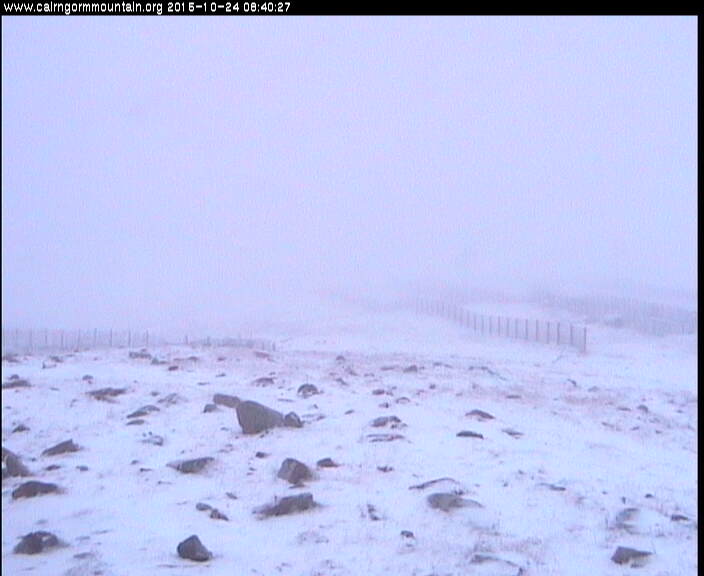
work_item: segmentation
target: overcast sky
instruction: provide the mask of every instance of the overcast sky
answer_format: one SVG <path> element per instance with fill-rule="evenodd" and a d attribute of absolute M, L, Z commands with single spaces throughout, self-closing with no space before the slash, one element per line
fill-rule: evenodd
<path fill-rule="evenodd" d="M 408 18 L 2 17 L 2 309 L 4 326 L 53 327 L 203 325 L 230 321 L 253 304 L 293 302 L 296 294 L 342 289 L 376 291 L 430 284 L 465 283 L 502 287 L 568 289 L 626 285 L 696 290 L 697 22 L 695 18 Z"/>

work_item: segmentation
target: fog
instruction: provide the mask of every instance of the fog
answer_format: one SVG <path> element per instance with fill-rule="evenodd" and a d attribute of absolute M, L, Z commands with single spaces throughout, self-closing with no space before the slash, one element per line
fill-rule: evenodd
<path fill-rule="evenodd" d="M 519 291 L 540 287 L 556 291 L 623 290 L 696 292 L 697 256 L 697 18 L 124 18 L 6 18 L 2 19 L 2 310 L 4 327 L 227 327 L 252 314 L 271 316 L 334 295 L 365 298 L 406 296 L 450 286 Z"/>

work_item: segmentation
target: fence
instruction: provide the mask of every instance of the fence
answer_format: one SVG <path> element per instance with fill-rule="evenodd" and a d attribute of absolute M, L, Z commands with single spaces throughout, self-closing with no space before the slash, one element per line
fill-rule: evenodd
<path fill-rule="evenodd" d="M 75 352 L 94 349 L 125 348 L 146 348 L 150 346 L 177 345 L 210 346 L 242 347 L 272 351 L 276 349 L 275 343 L 269 340 L 239 337 L 235 338 L 206 338 L 194 339 L 185 334 L 183 339 L 167 338 L 147 331 L 127 330 L 38 330 L 6 329 L 2 328 L 2 354 L 15 353 L 25 354 L 63 352 Z"/>
<path fill-rule="evenodd" d="M 698 316 L 696 311 L 669 305 L 640 301 L 630 298 L 608 297 L 567 297 L 546 293 L 538 293 L 533 296 L 533 301 L 540 304 L 582 315 L 589 321 L 598 321 L 614 327 L 626 327 L 648 334 L 660 336 L 671 334 L 697 334 Z"/>
<path fill-rule="evenodd" d="M 431 300 L 419 299 L 416 303 L 416 311 L 449 319 L 481 335 L 498 336 L 519 340 L 574 347 L 585 354 L 587 349 L 587 326 L 563 322 L 479 314 L 472 312 L 457 304 Z"/>

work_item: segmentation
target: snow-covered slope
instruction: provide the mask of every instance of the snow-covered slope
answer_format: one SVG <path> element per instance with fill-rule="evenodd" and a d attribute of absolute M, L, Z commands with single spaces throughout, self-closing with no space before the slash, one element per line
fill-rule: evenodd
<path fill-rule="evenodd" d="M 244 349 L 174 347 L 149 350 L 166 364 L 128 357 L 128 350 L 91 351 L 68 356 L 51 368 L 42 368 L 45 357 L 23 357 L 1 366 L 3 383 L 16 373 L 32 386 L 2 389 L 2 445 L 21 457 L 34 476 L 2 480 L 2 564 L 4 574 L 64 575 L 241 574 L 272 575 L 435 574 L 620 575 L 633 570 L 610 560 L 618 545 L 653 553 L 639 574 L 694 574 L 697 569 L 697 355 L 691 339 L 655 339 L 607 329 L 592 330 L 589 354 L 539 344 L 480 338 L 443 320 L 399 312 L 384 314 L 332 310 L 321 320 L 271 325 L 256 335 L 277 341 L 277 350 L 268 356 Z M 300 415 L 304 428 L 278 428 L 253 436 L 243 435 L 234 409 L 219 405 L 217 412 L 202 412 L 215 393 L 226 393 Z M 252 510 L 279 497 L 310 491 L 319 507 L 293 515 L 260 519 Z M 65 545 L 34 556 L 12 553 L 21 536 L 40 529 L 54 533 Z M 312 467 L 315 478 L 296 488 L 276 476 L 282 461 L 291 456 Z M 214 555 L 207 563 L 179 559 L 176 546 L 194 533 Z M 57 483 L 62 493 L 13 500 L 11 491 L 28 479 Z M 428 494 L 451 491 L 482 504 L 445 511 L 429 507 Z M 166 465 L 171 461 L 204 456 L 216 459 L 199 474 L 183 474 Z M 82 450 L 56 456 L 43 456 L 41 451 L 71 438 Z M 125 393 L 103 402 L 86 393 L 106 387 L 127 388 Z M 160 408 L 143 417 L 143 425 L 128 425 L 128 414 L 147 404 Z M 322 393 L 304 399 L 296 390 L 304 383 L 314 384 Z M 229 518 L 213 519 L 195 504 L 208 503 Z M 402 422 L 379 427 L 370 425 L 376 417 L 394 415 Z M 317 469 L 316 462 L 328 456 L 340 466 Z M 492 419 L 469 415 L 473 409 L 489 413 Z M 384 443 L 375 433 L 401 436 Z M 424 488 L 410 488 L 440 478 L 447 479 Z M 483 436 L 456 436 L 463 430 Z M 163 446 L 149 442 L 161 435 Z"/>

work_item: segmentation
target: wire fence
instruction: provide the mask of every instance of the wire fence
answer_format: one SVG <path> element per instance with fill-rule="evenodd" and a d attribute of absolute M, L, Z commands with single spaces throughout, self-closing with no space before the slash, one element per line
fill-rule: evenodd
<path fill-rule="evenodd" d="M 26 329 L 8 329 L 2 328 L 2 354 L 31 354 L 73 352 L 97 349 L 142 348 L 171 345 L 239 347 L 270 351 L 276 350 L 276 343 L 270 340 L 247 337 L 201 338 L 193 338 L 186 334 L 182 339 L 165 337 L 149 331 L 129 330 L 79 330 L 45 329 L 40 330 Z"/>
<path fill-rule="evenodd" d="M 587 352 L 587 327 L 566 322 L 542 320 L 475 313 L 457 304 L 434 300 L 418 299 L 415 304 L 416 312 L 445 318 L 455 322 L 483 336 L 495 336 L 518 340 L 573 347 L 583 353 Z"/>
<path fill-rule="evenodd" d="M 584 316 L 589 322 L 598 322 L 617 328 L 629 328 L 644 333 L 657 336 L 680 334 L 696 334 L 698 330 L 698 316 L 697 311 L 659 303 L 645 302 L 630 298 L 601 296 L 583 297 L 568 297 L 545 293 L 540 293 L 533 296 L 534 302 Z"/>

